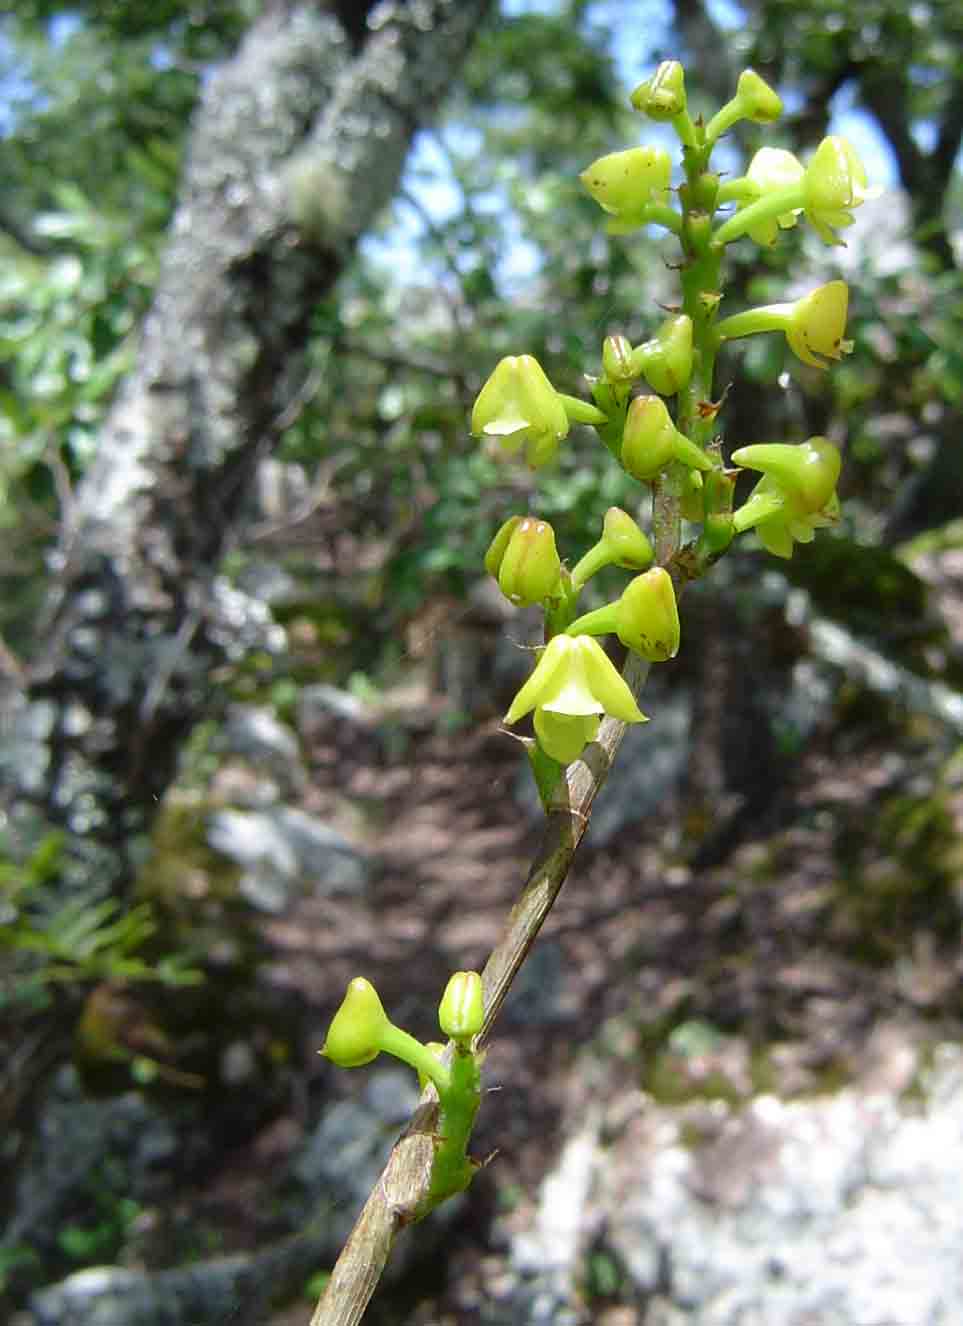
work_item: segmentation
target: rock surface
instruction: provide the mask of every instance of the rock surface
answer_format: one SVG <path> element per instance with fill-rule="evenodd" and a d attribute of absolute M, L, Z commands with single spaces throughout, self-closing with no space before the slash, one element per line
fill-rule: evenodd
<path fill-rule="evenodd" d="M 621 1320 L 645 1326 L 954 1326 L 963 1302 L 963 1211 L 959 1199 L 959 1177 L 963 1169 L 963 1049 L 943 1044 L 908 1094 L 892 1087 L 870 1090 L 864 1082 L 823 1097 L 794 1100 L 759 1094 L 742 1107 L 718 1101 L 666 1108 L 640 1093 L 622 1100 L 617 1136 L 609 1140 L 598 1121 L 582 1120 L 547 1179 L 530 1227 L 514 1236 L 511 1260 L 516 1278 L 511 1314 L 491 1321 L 598 1321 L 578 1291 L 589 1282 L 587 1252 L 618 1269 L 618 1301 L 634 1305 Z M 561 1213 L 566 1213 L 564 1237 L 556 1232 Z"/>

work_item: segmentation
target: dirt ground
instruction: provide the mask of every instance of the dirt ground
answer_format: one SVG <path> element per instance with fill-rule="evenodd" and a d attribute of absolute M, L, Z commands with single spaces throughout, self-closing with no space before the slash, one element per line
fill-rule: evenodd
<path fill-rule="evenodd" d="M 737 1098 L 761 1089 L 808 1093 L 876 1071 L 874 1032 L 896 1021 L 920 1039 L 960 1035 L 959 946 L 921 912 L 913 887 L 873 917 L 877 941 L 867 949 L 862 894 L 851 907 L 841 883 L 840 848 L 848 832 L 867 836 L 857 874 L 886 876 L 885 846 L 872 846 L 872 826 L 907 775 L 871 737 L 840 749 L 812 749 L 785 819 L 761 842 L 749 835 L 728 861 L 698 873 L 667 829 L 679 807 L 624 831 L 614 846 L 593 850 L 590 830 L 531 959 L 538 978 L 506 1011 L 493 1036 L 485 1073 L 489 1086 L 476 1133 L 476 1153 L 498 1152 L 450 1247 L 448 1291 L 440 1281 L 407 1319 L 423 1323 L 461 1319 L 457 1296 L 497 1271 L 498 1256 L 489 1243 L 491 1213 L 505 1190 L 522 1214 L 536 1199 L 540 1180 L 557 1154 L 563 1126 L 591 1090 L 590 1076 L 574 1071 L 586 1049 L 613 1056 L 648 1089 L 665 1095 L 699 1088 L 665 1050 L 667 1032 L 682 1022 L 705 1022 L 719 1033 L 721 1050 L 710 1066 Z M 531 829 L 512 794 L 521 763 L 518 748 L 494 723 L 476 731 L 446 733 L 429 721 L 389 758 L 345 729 L 313 749 L 307 810 L 362 837 L 377 866 L 374 887 L 361 899 L 307 899 L 269 927 L 271 981 L 299 990 L 317 1016 L 318 1043 L 350 977 L 369 974 L 394 1018 L 425 1039 L 432 1039 L 435 1004 L 451 970 L 483 965 L 525 877 Z M 301 1130 L 289 1120 L 277 1123 L 253 1150 L 249 1184 L 236 1172 L 227 1183 L 241 1203 L 257 1192 L 258 1174 L 296 1143 Z M 305 1045 L 306 1090 L 333 1071 Z M 963 824 L 963 791 L 950 798 L 957 831 Z M 296 1326 L 307 1315 L 295 1306 L 275 1326 Z"/>

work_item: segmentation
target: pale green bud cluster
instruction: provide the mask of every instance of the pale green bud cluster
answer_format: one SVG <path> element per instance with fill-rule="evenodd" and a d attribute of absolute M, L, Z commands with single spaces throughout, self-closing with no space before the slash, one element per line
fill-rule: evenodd
<path fill-rule="evenodd" d="M 570 763 L 596 735 L 602 715 L 638 723 L 644 716 L 596 637 L 608 634 L 649 663 L 674 658 L 681 642 L 676 587 L 709 568 L 739 533 L 753 529 L 766 549 L 782 558 L 838 517 L 839 452 L 825 439 L 741 447 L 732 452 L 732 465 L 758 470 L 762 476 L 742 507 L 733 509 L 738 470 L 726 467 L 716 429 L 721 402 L 712 399 L 713 364 L 720 349 L 745 336 L 777 331 L 802 363 L 823 370 L 853 349 L 846 335 L 848 287 L 833 279 L 793 302 L 771 304 L 720 317 L 724 247 L 745 236 L 768 246 L 803 216 L 829 244 L 852 223 L 852 211 L 871 196 L 864 169 L 850 143 L 833 135 L 823 140 L 807 166 L 782 147 L 765 146 L 754 154 L 744 175 L 726 181 L 709 167 L 715 142 L 739 120 L 770 126 L 783 111 L 779 95 L 753 70 L 742 71 L 733 97 L 705 123 L 689 116 L 683 67 L 670 59 L 632 92 L 631 105 L 650 120 L 672 125 L 682 145 L 683 181 L 673 188 L 671 158 L 664 148 L 645 144 L 605 154 L 583 170 L 579 181 L 608 217 L 608 232 L 619 235 L 652 224 L 679 237 L 683 301 L 637 346 L 615 331 L 602 344 L 600 374 L 589 375 L 592 403 L 559 392 L 531 356 L 502 359 L 480 392 L 472 416 L 473 431 L 513 453 L 524 447 L 527 463 L 536 468 L 553 460 L 573 424 L 588 424 L 628 475 L 653 490 L 653 513 L 669 491 L 680 517 L 701 528 L 691 544 L 670 553 L 671 564 L 657 565 L 653 542 L 630 513 L 610 508 L 599 539 L 568 571 L 549 525 L 535 516 L 511 516 L 493 538 L 484 563 L 511 603 L 544 607 L 546 644 L 504 719 L 512 725 L 532 712 L 537 746 L 560 764 Z M 636 573 L 617 600 L 580 615 L 576 601 L 594 574 L 611 564 Z"/>

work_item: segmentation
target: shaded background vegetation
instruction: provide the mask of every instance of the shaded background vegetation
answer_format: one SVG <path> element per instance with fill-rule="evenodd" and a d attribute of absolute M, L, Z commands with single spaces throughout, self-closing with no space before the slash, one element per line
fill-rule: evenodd
<path fill-rule="evenodd" d="M 29 1157 L 44 1094 L 63 1064 L 78 1063 L 86 1092 L 142 1091 L 190 1117 L 199 1168 L 218 1171 L 225 1143 L 248 1144 L 317 1076 L 303 1056 L 337 990 L 289 988 L 266 1010 L 260 974 L 272 958 L 257 912 L 236 893 L 237 869 L 207 841 L 207 815 L 232 799 L 218 790 L 225 726 L 238 706 L 258 706 L 295 731 L 316 784 L 342 791 L 353 774 L 345 751 L 298 720 L 303 688 L 327 682 L 365 710 L 374 787 L 389 786 L 392 765 L 435 761 L 440 742 L 457 780 L 473 778 L 503 697 L 489 682 L 499 616 L 479 592 L 481 555 L 505 514 L 529 506 L 553 522 L 569 560 L 592 538 L 606 507 L 635 499 L 583 437 L 544 476 L 498 465 L 474 445 L 465 425 L 478 385 L 503 353 L 535 353 L 560 389 L 579 393 L 611 330 L 639 340 L 653 328 L 672 283 L 658 237 L 608 242 L 574 177 L 594 157 L 640 137 L 626 93 L 660 57 L 684 57 L 694 106 L 725 100 L 740 68 L 752 64 L 783 92 L 788 112 L 775 141 L 805 153 L 844 114 L 871 136 L 893 177 L 885 202 L 867 205 L 847 250 L 827 251 L 798 231 L 772 253 L 737 245 L 726 306 L 775 300 L 837 272 L 852 283 L 854 355 L 827 377 L 794 363 L 781 340 L 763 338 L 724 361 L 726 445 L 826 432 L 845 449 L 842 527 L 777 568 L 741 547 L 686 604 L 686 644 L 672 683 L 690 703 L 682 771 L 654 829 L 629 823 L 622 851 L 646 834 L 674 865 L 704 872 L 732 862 L 736 848 L 813 825 L 825 833 L 839 891 L 832 910 L 845 956 L 890 971 L 928 934 L 937 952 L 950 951 L 958 933 L 961 645 L 963 313 L 959 155 L 963 124 L 963 16 L 955 3 L 618 3 L 506 4 L 480 25 L 436 124 L 419 131 L 400 187 L 352 253 L 300 242 L 320 279 L 298 330 L 298 372 L 276 385 L 241 468 L 211 470 L 210 511 L 227 513 L 215 539 L 177 550 L 178 576 L 238 597 L 235 618 L 201 604 L 141 632 L 135 657 L 118 619 L 99 676 L 120 667 L 139 703 L 125 710 L 108 684 L 83 689 L 75 677 L 88 595 L 104 592 L 105 549 L 92 567 L 89 486 L 110 412 L 139 369 L 140 328 L 157 291 L 192 125 L 203 125 L 202 91 L 271 7 L 253 3 L 35 3 L 3 18 L 0 49 L 6 109 L 0 141 L 0 627 L 6 790 L 0 826 L 4 1161 L 17 1173 Z M 129 1255 L 136 1212 L 123 1185 L 104 1178 L 62 1227 L 23 1235 L 11 1186 L 3 1264 L 11 1303 L 77 1266 Z M 814 780 L 834 764 L 876 771 L 854 799 L 867 812 L 820 819 Z M 258 1023 L 257 1072 L 230 1102 L 217 1072 L 226 1046 L 248 1043 Z M 150 777 L 96 736 L 139 712 Z M 86 833 L 67 788 L 81 729 L 91 803 L 110 807 Z M 174 489 L 158 483 L 148 518 L 177 545 L 191 535 Z M 331 6 L 353 53 L 365 49 L 364 6 Z M 197 637 L 202 666 L 182 688 L 170 647 Z M 321 815 L 330 805 L 281 774 L 278 797 Z M 361 958 L 333 909 L 324 952 Z M 502 782 L 478 779 L 471 794 L 480 805 L 496 785 L 504 818 L 522 816 Z M 753 127 L 726 145 L 731 170 L 757 145 Z M 391 905 L 417 912 L 420 897 L 401 880 Z M 927 1014 L 957 1016 L 942 985 Z M 163 479 L 192 472 L 188 447 Z M 184 882 L 203 876 L 203 908 Z M 178 1263 L 169 1246 L 146 1264 Z M 325 175 L 303 186 L 324 196 Z"/>

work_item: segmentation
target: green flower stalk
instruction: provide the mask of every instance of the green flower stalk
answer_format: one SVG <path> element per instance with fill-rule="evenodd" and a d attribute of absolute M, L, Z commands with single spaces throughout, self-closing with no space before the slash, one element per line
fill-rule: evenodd
<path fill-rule="evenodd" d="M 357 977 L 350 982 L 344 999 L 333 1019 L 320 1053 L 341 1068 L 361 1067 L 371 1062 L 382 1052 L 388 1053 L 406 1063 L 435 1084 L 440 1094 L 451 1087 L 450 1072 L 426 1046 L 390 1021 L 373 986 L 365 978 Z"/>
<path fill-rule="evenodd" d="M 848 287 L 843 280 L 835 280 L 817 288 L 804 297 L 792 303 L 781 303 L 758 307 L 722 320 L 716 327 L 716 334 L 722 341 L 762 332 L 783 331 L 791 348 L 803 362 L 820 369 L 827 369 L 833 361 L 852 351 L 853 341 L 844 339 L 848 307 Z"/>
<path fill-rule="evenodd" d="M 650 541 L 637 524 L 626 512 L 613 506 L 605 514 L 601 539 L 580 559 L 571 574 L 572 587 L 577 593 L 600 568 L 609 565 L 616 565 L 624 569 L 641 570 L 649 566 L 655 557 Z"/>
<path fill-rule="evenodd" d="M 371 1062 L 382 1052 L 390 1053 L 416 1070 L 422 1091 L 430 1081 L 438 1091 L 439 1111 L 429 1189 L 418 1216 L 425 1215 L 440 1202 L 468 1187 L 479 1166 L 467 1155 L 467 1147 L 480 1101 L 480 1054 L 471 1053 L 469 1044 L 482 1028 L 484 1013 L 481 978 L 477 972 L 458 972 L 450 979 L 439 1009 L 439 1021 L 455 1042 L 450 1068 L 444 1061 L 445 1048 L 437 1043 L 422 1044 L 390 1021 L 372 984 L 359 976 L 350 982 L 344 999 L 333 1020 L 320 1053 L 342 1068 L 359 1067 Z"/>
<path fill-rule="evenodd" d="M 782 113 L 782 102 L 773 89 L 753 70 L 747 69 L 740 75 L 735 96 L 721 108 L 705 127 L 705 142 L 710 147 L 735 123 L 746 119 L 758 124 L 768 124 L 776 121 Z"/>
<path fill-rule="evenodd" d="M 784 559 L 791 558 L 794 542 L 811 543 L 816 529 L 832 524 L 838 519 L 839 508 L 835 490 L 841 467 L 840 455 L 836 447 L 824 437 L 814 437 L 801 444 L 756 444 L 736 450 L 732 457 L 734 464 L 760 471 L 763 476 L 744 505 L 733 516 L 733 526 L 738 533 L 753 528 L 768 551 Z"/>

